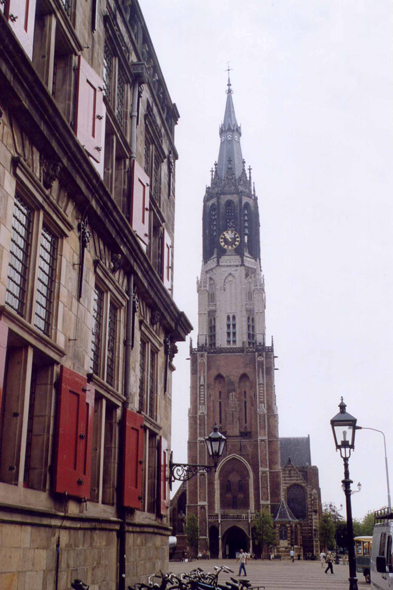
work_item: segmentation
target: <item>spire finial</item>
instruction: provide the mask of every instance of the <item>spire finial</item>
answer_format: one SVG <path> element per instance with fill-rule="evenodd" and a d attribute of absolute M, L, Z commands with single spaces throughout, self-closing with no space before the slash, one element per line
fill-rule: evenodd
<path fill-rule="evenodd" d="M 228 78 L 227 89 L 226 93 L 228 94 L 232 94 L 233 92 L 231 88 L 230 73 L 231 70 L 232 72 L 232 68 L 229 67 L 230 62 L 228 62 L 228 66 L 226 70 L 228 73 Z"/>

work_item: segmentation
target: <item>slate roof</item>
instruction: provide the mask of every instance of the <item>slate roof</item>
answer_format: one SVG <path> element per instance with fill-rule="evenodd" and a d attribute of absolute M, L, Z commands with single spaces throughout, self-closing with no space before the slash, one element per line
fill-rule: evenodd
<path fill-rule="evenodd" d="M 220 127 L 219 133 L 220 135 L 220 146 L 218 160 L 217 172 L 220 178 L 223 179 L 227 170 L 229 158 L 236 179 L 241 175 L 243 168 L 243 160 L 240 142 L 241 133 L 241 129 L 237 122 L 234 107 L 232 96 L 233 92 L 231 88 L 230 80 L 228 80 L 227 98 L 223 124 Z"/>
<path fill-rule="evenodd" d="M 311 466 L 311 459 L 310 436 L 305 437 L 296 437 L 280 438 L 281 467 L 285 467 L 289 459 L 291 459 L 292 464 L 298 467 Z"/>
<path fill-rule="evenodd" d="M 281 501 L 276 517 L 273 519 L 277 522 L 284 521 L 295 521 L 299 520 L 295 517 L 283 498 Z"/>

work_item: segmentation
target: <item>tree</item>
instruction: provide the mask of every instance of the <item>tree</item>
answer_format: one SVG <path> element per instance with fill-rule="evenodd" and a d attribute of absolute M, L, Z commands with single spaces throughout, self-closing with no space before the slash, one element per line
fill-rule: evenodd
<path fill-rule="evenodd" d="M 263 559 L 263 551 L 264 545 L 276 545 L 276 532 L 274 528 L 274 522 L 272 517 L 270 513 L 266 510 L 261 510 L 257 515 L 253 523 L 252 532 L 253 532 L 253 536 L 261 547 L 261 556 Z"/>
<path fill-rule="evenodd" d="M 337 534 L 337 545 L 342 551 L 347 552 L 349 547 L 347 532 L 347 520 L 342 520 L 337 523 L 336 536 Z M 353 536 L 355 537 L 363 535 L 363 526 L 361 522 L 357 519 L 353 519 Z"/>
<path fill-rule="evenodd" d="M 324 512 L 322 515 L 319 526 L 319 535 L 321 548 L 326 550 L 326 549 L 330 550 L 335 548 L 335 525 L 332 514 L 329 512 Z"/>
<path fill-rule="evenodd" d="M 365 536 L 371 536 L 373 535 L 373 531 L 374 525 L 375 520 L 373 512 L 368 512 L 363 518 L 361 524 L 361 530 L 362 530 L 361 534 Z"/>
<path fill-rule="evenodd" d="M 198 520 L 195 514 L 191 513 L 186 517 L 185 532 L 187 536 L 187 541 L 188 545 L 192 551 L 196 554 L 198 549 L 199 533 L 199 525 Z"/>

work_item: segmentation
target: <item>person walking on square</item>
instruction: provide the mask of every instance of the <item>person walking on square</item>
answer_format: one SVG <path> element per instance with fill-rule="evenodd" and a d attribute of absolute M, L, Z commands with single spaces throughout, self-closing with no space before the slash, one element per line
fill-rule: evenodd
<path fill-rule="evenodd" d="M 323 568 L 325 564 L 326 556 L 327 555 L 323 552 L 321 552 L 320 555 L 321 567 Z"/>
<path fill-rule="evenodd" d="M 331 574 L 334 574 L 333 569 L 333 560 L 330 551 L 326 557 L 326 562 L 328 565 L 325 571 L 325 573 L 326 575 L 328 571 L 330 568 Z"/>
<path fill-rule="evenodd" d="M 239 570 L 239 574 L 237 575 L 241 576 L 242 569 L 244 572 L 244 576 L 246 576 L 247 575 L 245 565 L 247 562 L 247 554 L 242 551 L 244 550 L 240 549 L 240 552 L 239 557 L 236 561 L 240 561 Z"/>
<path fill-rule="evenodd" d="M 295 559 L 294 557 L 295 555 L 293 547 L 292 547 L 289 554 L 292 562 L 294 563 Z"/>

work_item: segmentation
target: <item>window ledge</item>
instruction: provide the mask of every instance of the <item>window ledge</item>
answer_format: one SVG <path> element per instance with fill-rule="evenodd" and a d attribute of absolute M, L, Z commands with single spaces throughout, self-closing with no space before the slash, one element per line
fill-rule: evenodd
<path fill-rule="evenodd" d="M 114 388 L 108 384 L 95 374 L 90 373 L 88 376 L 88 380 L 96 389 L 96 391 L 100 393 L 105 397 L 114 403 L 119 406 L 121 404 L 126 401 L 126 398 L 121 394 Z"/>
<path fill-rule="evenodd" d="M 78 54 L 82 52 L 84 48 L 82 43 L 79 39 L 72 24 L 71 19 L 61 2 L 61 0 L 45 0 L 45 10 L 54 14 L 55 14 L 57 20 L 61 25 L 66 37 L 66 41 L 69 46 L 69 48 L 73 53 Z"/>
<path fill-rule="evenodd" d="M 44 210 L 54 221 L 64 237 L 68 237 L 70 231 L 74 229 L 73 224 L 51 196 L 50 192 L 45 189 L 38 178 L 23 159 L 19 157 L 13 157 L 14 172 L 17 179 L 21 184 L 23 188 L 28 190 L 29 198 L 33 198 L 36 205 Z"/>
<path fill-rule="evenodd" d="M 160 434 L 162 430 L 162 427 L 153 419 L 149 416 L 143 412 L 138 412 L 143 416 L 144 420 L 144 426 L 155 432 L 158 434 Z"/>
<path fill-rule="evenodd" d="M 39 349 L 56 362 L 60 363 L 66 354 L 65 350 L 58 345 L 49 338 L 43 334 L 36 328 L 5 305 L 0 306 L 0 319 L 4 319 L 8 326 L 29 344 Z"/>

